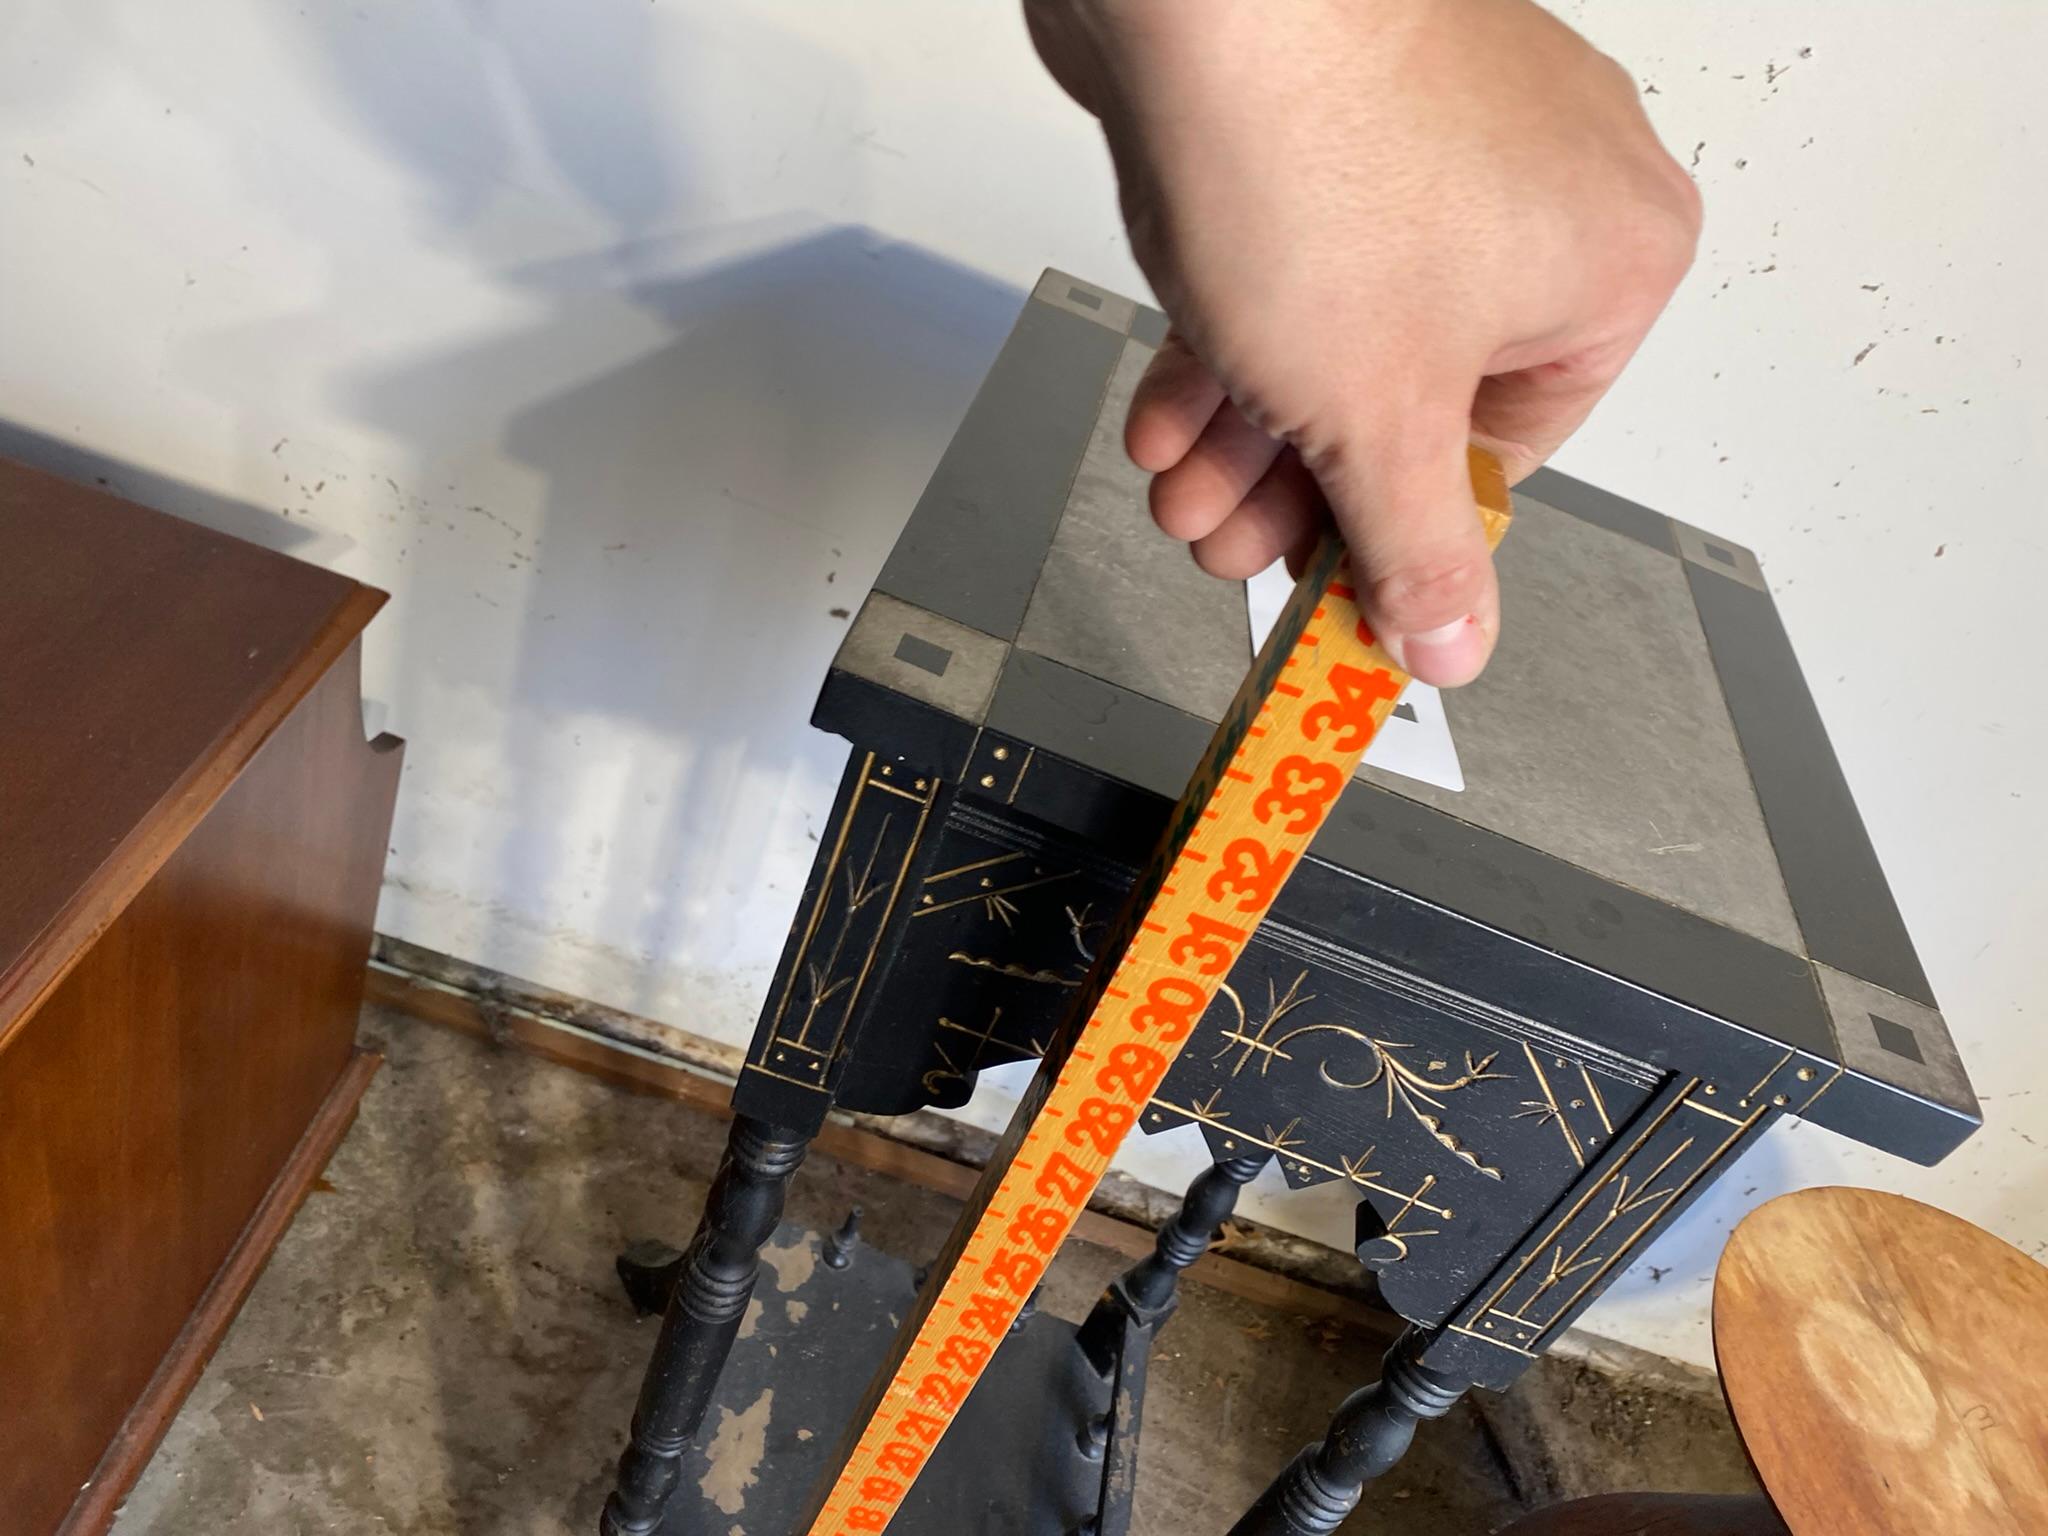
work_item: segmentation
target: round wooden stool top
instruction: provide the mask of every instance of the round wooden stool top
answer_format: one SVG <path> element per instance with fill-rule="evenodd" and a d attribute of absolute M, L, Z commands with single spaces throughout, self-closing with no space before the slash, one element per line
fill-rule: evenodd
<path fill-rule="evenodd" d="M 1849 1188 L 1819 1188 L 1786 1196 L 1761 1207 L 1738 1226 L 1719 1265 L 1714 1296 L 1714 1342 L 1730 1408 L 1760 1477 L 1794 1536 L 2040 1536 L 2048 1531 L 2048 1269 L 1964 1220 L 1903 1197 Z"/>

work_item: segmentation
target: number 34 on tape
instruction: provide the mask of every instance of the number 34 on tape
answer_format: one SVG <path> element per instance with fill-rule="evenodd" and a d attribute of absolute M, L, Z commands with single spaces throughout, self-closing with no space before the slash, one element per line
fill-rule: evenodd
<path fill-rule="evenodd" d="M 883 1532 L 1091 1196 L 1117 1150 L 1340 794 L 1408 679 L 1380 649 L 1359 612 L 1341 546 L 1333 536 L 1323 540 L 1219 727 L 1054 1047 L 1048 1052 L 834 1460 L 840 1470 L 814 1497 L 808 1536 Z M 1487 453 L 1470 451 L 1474 498 L 1490 546 L 1497 545 L 1510 515 L 1501 466 Z"/>

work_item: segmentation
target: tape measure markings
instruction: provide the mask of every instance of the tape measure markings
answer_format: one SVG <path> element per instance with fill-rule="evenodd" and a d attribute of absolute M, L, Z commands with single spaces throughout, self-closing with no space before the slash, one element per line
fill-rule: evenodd
<path fill-rule="evenodd" d="M 1336 538 L 1321 542 L 1178 802 L 1159 846 L 1098 954 L 1119 957 L 1106 978 L 1092 972 L 1067 1026 L 1048 1050 L 909 1317 L 834 1460 L 840 1469 L 813 1507 L 808 1536 L 870 1536 L 885 1529 L 1194 1028 L 1339 796 L 1408 680 L 1377 645 L 1361 616 Z M 1476 499 L 1492 545 L 1506 528 L 1509 501 L 1498 464 L 1476 448 L 1469 457 Z"/>

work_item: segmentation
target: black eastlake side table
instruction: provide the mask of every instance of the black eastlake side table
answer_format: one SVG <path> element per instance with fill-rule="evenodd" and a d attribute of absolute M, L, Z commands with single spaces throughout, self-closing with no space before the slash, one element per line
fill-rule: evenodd
<path fill-rule="evenodd" d="M 1158 1245 L 1079 1329 L 1039 1313 L 1010 1339 L 895 1523 L 901 1532 L 1120 1533 L 1127 1529 L 1145 1346 L 1240 1187 L 1270 1160 L 1297 1187 L 1342 1179 L 1358 1192 L 1358 1255 L 1409 1327 L 1383 1365 L 1235 1528 L 1262 1536 L 1331 1532 L 1414 1432 L 1472 1386 L 1503 1389 L 1781 1113 L 1926 1164 L 1944 1157 L 1980 1124 L 1975 1101 L 1752 554 L 1554 472 L 1525 482 L 1501 555 L 1504 637 L 1484 679 L 1443 699 L 1466 783 L 1459 792 L 1363 767 L 1143 1117 L 1145 1131 L 1198 1123 L 1216 1160 Z M 836 655 L 813 719 L 855 747 L 733 1101 L 738 1115 L 697 1236 L 668 1266 L 624 1267 L 646 1292 L 673 1293 L 603 1525 L 606 1533 L 789 1536 L 915 1288 L 907 1263 L 777 1225 L 785 1188 L 830 1107 L 885 1114 L 963 1103 L 979 1069 L 1039 1053 L 1250 660 L 1244 590 L 1206 577 L 1145 516 L 1145 481 L 1120 448 L 1127 400 L 1164 328 L 1159 313 L 1065 275 L 1045 274 Z M 737 1488 L 699 1432 L 714 1401 L 727 1431 L 761 1436 L 771 1477 Z M 748 1310 L 761 1250 L 771 1239 L 784 1306 Z"/>

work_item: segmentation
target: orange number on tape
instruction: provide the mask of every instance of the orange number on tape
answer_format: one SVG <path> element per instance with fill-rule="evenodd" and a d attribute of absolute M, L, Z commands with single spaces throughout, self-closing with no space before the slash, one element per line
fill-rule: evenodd
<path fill-rule="evenodd" d="M 1342 772 L 1332 764 L 1314 762 L 1305 756 L 1291 755 L 1275 764 L 1269 784 L 1254 800 L 1253 814 L 1261 823 L 1270 824 L 1284 816 L 1286 832 L 1297 834 L 1308 832 L 1316 825 L 1321 809 L 1336 797 L 1342 786 Z"/>
<path fill-rule="evenodd" d="M 1091 1144 L 1104 1156 L 1112 1155 L 1121 1139 L 1135 1118 L 1135 1110 L 1129 1104 L 1119 1104 L 1103 1098 L 1090 1098 L 1081 1103 L 1066 1130 L 1066 1139 L 1077 1145 Z"/>
<path fill-rule="evenodd" d="M 1147 1102 L 1165 1074 L 1168 1064 L 1163 1054 L 1147 1046 L 1127 1042 L 1113 1046 L 1096 1078 L 1096 1084 L 1106 1093 L 1123 1095 L 1137 1103 Z"/>
<path fill-rule="evenodd" d="M 876 1463 L 882 1470 L 913 1479 L 921 1467 L 925 1454 L 915 1447 L 901 1441 L 893 1441 L 886 1444 L 877 1456 Z"/>
<path fill-rule="evenodd" d="M 1370 671 L 1339 663 L 1331 667 L 1326 678 L 1336 699 L 1318 701 L 1303 715 L 1302 731 L 1309 740 L 1320 740 L 1325 730 L 1335 727 L 1340 733 L 1332 744 L 1338 752 L 1363 751 L 1378 727 L 1373 717 L 1374 704 L 1397 699 L 1403 685 L 1383 668 Z"/>
<path fill-rule="evenodd" d="M 1059 1201 L 1070 1207 L 1082 1205 L 1093 1184 L 1092 1176 L 1069 1158 L 1065 1153 L 1054 1151 L 1034 1182 L 1034 1191 L 1042 1197 Z M 1112 1062 L 1116 1053 L 1111 1052 Z M 1121 1050 L 1131 1047 L 1117 1047 Z"/>
<path fill-rule="evenodd" d="M 1007 1235 L 1013 1242 L 1033 1246 L 1046 1253 L 1051 1253 L 1058 1247 L 1067 1223 L 1067 1214 L 1057 1209 L 1045 1208 L 1033 1205 L 1022 1208 L 1008 1230 Z"/>
<path fill-rule="evenodd" d="M 1169 976 L 1155 979 L 1147 988 L 1145 1002 L 1131 1012 L 1131 1022 L 1137 1029 L 1155 1031 L 1160 1043 L 1172 1044 L 1184 1039 L 1191 1030 L 1195 1019 L 1206 1005 L 1208 998 L 1201 988 L 1183 978 Z"/>
<path fill-rule="evenodd" d="M 992 1353 L 992 1346 L 980 1340 L 956 1334 L 947 1341 L 937 1354 L 936 1362 L 942 1369 L 970 1374 L 978 1373 Z"/>
<path fill-rule="evenodd" d="M 966 1396 L 969 1386 L 942 1374 L 932 1373 L 925 1376 L 917 1396 L 950 1414 L 956 1411 Z"/>
<path fill-rule="evenodd" d="M 1203 975 L 1220 975 L 1227 971 L 1235 957 L 1234 946 L 1245 940 L 1245 930 L 1196 912 L 1188 913 L 1186 930 L 1170 942 L 1168 953 L 1173 963 L 1190 967 Z"/>
<path fill-rule="evenodd" d="M 1002 1298 L 989 1294 L 982 1294 L 972 1298 L 962 1312 L 960 1323 L 962 1327 L 975 1326 L 994 1336 L 1006 1335 L 1012 1319 L 1007 1303 Z"/>
<path fill-rule="evenodd" d="M 1209 879 L 1206 889 L 1211 900 L 1222 902 L 1235 894 L 1237 911 L 1251 914 L 1260 913 L 1271 904 L 1295 856 L 1290 852 L 1274 852 L 1256 838 L 1240 837 L 1227 844 L 1220 857 L 1220 867 Z"/>
<path fill-rule="evenodd" d="M 1027 1252 L 1006 1249 L 999 1252 L 987 1265 L 985 1273 L 990 1280 L 1006 1286 L 1019 1297 L 1028 1296 L 1043 1271 L 1043 1262 L 1034 1255 Z"/>

